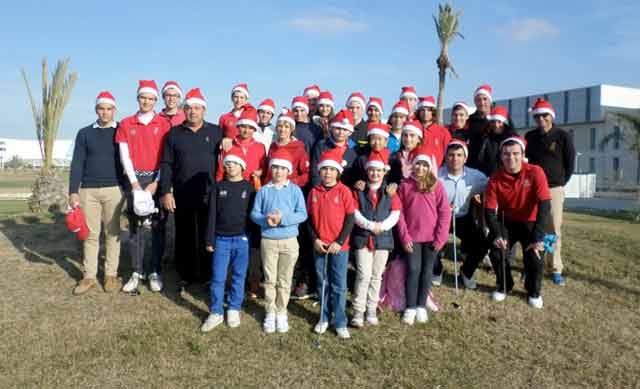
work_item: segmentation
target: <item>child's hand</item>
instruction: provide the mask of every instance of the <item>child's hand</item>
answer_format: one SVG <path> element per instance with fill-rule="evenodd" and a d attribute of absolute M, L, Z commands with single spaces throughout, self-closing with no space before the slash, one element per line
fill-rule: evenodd
<path fill-rule="evenodd" d="M 223 138 L 221 145 L 222 150 L 226 152 L 232 147 L 232 142 L 234 141 L 230 138 Z"/>
<path fill-rule="evenodd" d="M 262 175 L 262 170 L 260 169 L 256 170 L 252 173 L 253 178 L 254 177 L 260 178 Z"/>
<path fill-rule="evenodd" d="M 323 254 L 327 253 L 327 251 L 326 244 L 322 241 L 320 239 L 316 239 L 314 242 L 314 249 L 318 252 Z"/>
<path fill-rule="evenodd" d="M 354 188 L 359 191 L 364 191 L 365 187 L 366 189 L 366 184 L 363 180 L 359 180 L 354 184 Z"/>
<path fill-rule="evenodd" d="M 274 210 L 271 215 L 272 219 L 272 220 L 275 224 L 275 226 L 277 226 L 281 223 L 282 219 L 282 215 L 279 209 Z"/>
<path fill-rule="evenodd" d="M 214 246 L 208 245 L 207 244 L 206 249 L 209 252 L 214 252 L 215 249 L 212 247 Z"/>
<path fill-rule="evenodd" d="M 381 225 L 381 223 L 375 222 L 372 229 L 372 233 L 375 235 L 378 235 L 382 233 L 383 231 Z"/>
<path fill-rule="evenodd" d="M 411 242 L 404 244 L 403 247 L 406 252 L 410 254 L 411 253 L 413 253 L 413 243 Z"/>
<path fill-rule="evenodd" d="M 391 197 L 395 195 L 397 191 L 398 186 L 396 183 L 392 183 L 388 185 L 387 186 L 386 191 L 387 195 Z"/>
<path fill-rule="evenodd" d="M 327 252 L 331 254 L 335 254 L 339 253 L 341 249 L 341 245 L 336 242 L 332 242 L 327 249 Z"/>
<path fill-rule="evenodd" d="M 266 216 L 266 220 L 267 224 L 271 227 L 276 227 L 277 225 L 274 215 L 270 213 Z"/>

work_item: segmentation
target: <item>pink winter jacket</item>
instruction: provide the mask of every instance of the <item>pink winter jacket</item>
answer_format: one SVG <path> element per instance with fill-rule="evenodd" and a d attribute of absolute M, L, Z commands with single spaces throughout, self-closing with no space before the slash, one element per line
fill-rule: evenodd
<path fill-rule="evenodd" d="M 403 245 L 411 242 L 416 243 L 431 242 L 436 250 L 440 250 L 447 243 L 451 216 L 451 211 L 446 192 L 442 184 L 438 181 L 434 191 L 421 193 L 417 189 L 417 183 L 412 176 L 402 181 L 398 191 L 398 196 L 402 203 L 402 210 L 397 226 L 400 239 Z"/>

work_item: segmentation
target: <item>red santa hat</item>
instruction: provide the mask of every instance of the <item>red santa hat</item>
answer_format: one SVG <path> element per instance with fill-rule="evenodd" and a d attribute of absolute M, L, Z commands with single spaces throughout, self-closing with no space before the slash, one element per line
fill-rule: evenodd
<path fill-rule="evenodd" d="M 247 164 L 246 166 L 245 156 L 241 148 L 237 146 L 232 146 L 226 154 L 223 160 L 223 164 L 231 162 L 235 163 L 241 166 L 243 170 L 246 170 Z"/>
<path fill-rule="evenodd" d="M 344 151 L 338 147 L 334 148 L 326 149 L 321 155 L 320 160 L 317 166 L 318 171 L 324 167 L 332 167 L 336 169 L 341 173 L 342 173 L 347 163 L 343 158 Z"/>
<path fill-rule="evenodd" d="M 140 80 L 139 83 L 137 91 L 138 96 L 145 93 L 154 95 L 157 99 L 158 95 L 158 88 L 156 82 L 153 80 Z"/>
<path fill-rule="evenodd" d="M 508 120 L 508 111 L 507 107 L 501 106 L 496 106 L 491 109 L 489 116 L 488 114 L 487 116 L 487 120 L 490 121 L 499 121 L 505 124 Z"/>
<path fill-rule="evenodd" d="M 313 84 L 306 87 L 303 92 L 303 95 L 310 99 L 314 98 L 318 98 L 321 92 L 319 86 L 315 84 Z"/>
<path fill-rule="evenodd" d="M 166 81 L 162 89 L 162 95 L 164 95 L 164 94 L 167 90 L 172 89 L 176 90 L 180 96 L 183 96 L 182 90 L 181 89 L 176 81 Z"/>
<path fill-rule="evenodd" d="M 474 98 L 479 95 L 483 95 L 487 96 L 491 101 L 492 99 L 492 88 L 491 86 L 487 84 L 483 84 L 476 89 L 474 93 Z"/>
<path fill-rule="evenodd" d="M 435 109 L 436 105 L 434 96 L 424 96 L 419 98 L 419 101 L 417 107 L 418 111 L 419 109 L 428 108 Z"/>
<path fill-rule="evenodd" d="M 294 129 L 296 124 L 294 116 L 292 112 L 293 111 L 287 110 L 289 109 L 284 108 L 278 117 L 277 122 L 284 121 L 284 122 L 288 122 Z"/>
<path fill-rule="evenodd" d="M 251 105 L 245 104 L 244 108 L 238 119 L 236 123 L 236 127 L 239 127 L 241 125 L 245 125 L 250 126 L 254 128 L 255 131 L 259 129 L 257 122 L 258 121 L 257 110 Z"/>
<path fill-rule="evenodd" d="M 76 233 L 77 239 L 83 241 L 87 239 L 89 234 L 89 230 L 84 213 L 81 208 L 82 207 L 77 206 L 69 211 L 66 216 L 66 223 L 67 227 L 70 232 Z"/>
<path fill-rule="evenodd" d="M 410 158 L 412 165 L 414 165 L 419 162 L 426 162 L 430 167 L 432 172 L 436 173 L 438 166 L 436 161 L 435 154 L 436 154 L 432 148 L 427 145 L 422 144 L 411 152 Z"/>
<path fill-rule="evenodd" d="M 389 150 L 386 148 L 380 151 L 371 151 L 369 155 L 368 159 L 365 165 L 365 169 L 374 168 L 389 170 L 390 168 L 388 163 L 389 157 Z"/>
<path fill-rule="evenodd" d="M 291 104 L 292 110 L 293 110 L 298 107 L 302 108 L 307 112 L 309 112 L 309 106 L 308 97 L 304 96 L 298 96 L 294 97 Z"/>
<path fill-rule="evenodd" d="M 409 97 L 418 98 L 415 86 L 403 86 L 401 89 L 401 93 L 399 98 L 401 99 Z"/>
<path fill-rule="evenodd" d="M 409 106 L 406 101 L 402 100 L 400 100 L 394 105 L 391 113 L 392 115 L 398 113 L 398 114 L 402 114 L 406 116 L 409 116 Z"/>
<path fill-rule="evenodd" d="M 421 138 L 423 137 L 422 125 L 421 124 L 418 120 L 408 120 L 404 125 L 402 130 L 403 134 L 405 132 L 412 133 L 416 135 Z"/>
<path fill-rule="evenodd" d="M 464 101 L 460 101 L 455 103 L 454 103 L 452 107 L 452 113 L 458 107 L 459 107 L 465 110 L 468 116 L 469 115 L 472 113 L 472 112 L 469 106 Z"/>
<path fill-rule="evenodd" d="M 289 170 L 289 174 L 291 174 L 293 170 L 293 158 L 289 151 L 284 148 L 279 148 L 273 152 L 269 161 L 269 167 L 274 166 L 279 166 L 287 168 Z"/>
<path fill-rule="evenodd" d="M 201 91 L 200 88 L 193 88 L 187 92 L 184 103 L 186 106 L 199 105 L 206 108 L 207 104 L 206 105 L 206 100 Z"/>
<path fill-rule="evenodd" d="M 371 106 L 373 106 L 377 108 L 380 112 L 381 116 L 383 113 L 383 102 L 381 98 L 377 97 L 370 97 L 366 107 L 367 109 Z"/>
<path fill-rule="evenodd" d="M 116 104 L 114 96 L 108 91 L 101 91 L 98 95 L 96 99 L 95 105 L 104 104 L 109 104 L 113 106 L 115 109 L 116 105 Z"/>
<path fill-rule="evenodd" d="M 275 114 L 275 104 L 273 100 L 269 98 L 267 98 L 262 101 L 258 106 L 257 110 L 261 110 L 263 111 L 270 112 L 272 115 Z"/>
<path fill-rule="evenodd" d="M 351 111 L 343 109 L 338 112 L 334 117 L 331 122 L 331 127 L 343 128 L 351 132 L 355 131 L 354 130 L 354 121 L 353 114 Z"/>
<path fill-rule="evenodd" d="M 466 158 L 467 156 L 468 158 L 468 147 L 465 141 L 460 139 L 454 138 L 448 143 L 447 148 L 447 152 L 450 147 L 460 147 L 462 148 Z"/>
<path fill-rule="evenodd" d="M 505 144 L 514 142 L 520 145 L 523 153 L 525 152 L 527 143 L 525 139 L 520 136 L 516 135 L 507 138 L 503 140 L 500 144 L 500 149 L 503 149 L 502 148 Z"/>
<path fill-rule="evenodd" d="M 352 93 L 351 93 L 347 100 L 346 105 L 346 107 L 350 107 L 351 103 L 359 103 L 364 110 L 366 100 L 365 96 L 360 92 L 354 92 Z"/>
<path fill-rule="evenodd" d="M 319 105 L 328 105 L 334 108 L 334 99 L 332 94 L 328 91 L 323 91 L 319 93 L 317 103 Z"/>
<path fill-rule="evenodd" d="M 538 98 L 535 102 L 533 106 L 529 109 L 533 116 L 545 114 L 550 114 L 554 120 L 555 118 L 555 111 L 552 106 L 549 102 L 542 98 Z"/>
<path fill-rule="evenodd" d="M 384 123 L 369 123 L 368 126 L 367 132 L 367 136 L 375 135 L 379 135 L 385 138 L 389 138 L 389 125 L 388 125 Z"/>
<path fill-rule="evenodd" d="M 235 92 L 239 92 L 245 95 L 248 100 L 250 96 L 249 93 L 249 89 L 247 84 L 245 83 L 235 85 L 232 89 L 231 93 L 232 97 Z"/>

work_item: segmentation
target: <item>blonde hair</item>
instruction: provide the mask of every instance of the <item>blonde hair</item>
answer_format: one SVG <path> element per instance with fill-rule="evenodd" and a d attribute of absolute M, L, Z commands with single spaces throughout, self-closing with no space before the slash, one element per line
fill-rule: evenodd
<path fill-rule="evenodd" d="M 414 174 L 414 179 L 416 180 L 417 186 L 417 190 L 422 193 L 429 192 L 429 193 L 434 191 L 437 184 L 437 179 L 434 175 L 431 169 L 431 167 L 429 164 L 429 172 L 423 177 L 416 177 Z M 421 161 L 416 163 L 422 163 Z"/>

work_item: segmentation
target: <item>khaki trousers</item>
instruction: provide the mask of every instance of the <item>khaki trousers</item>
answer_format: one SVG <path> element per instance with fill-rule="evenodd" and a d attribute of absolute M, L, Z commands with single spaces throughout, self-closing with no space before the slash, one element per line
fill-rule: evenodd
<path fill-rule="evenodd" d="M 555 233 L 557 237 L 557 241 L 555 245 L 554 253 L 546 255 L 548 256 L 546 262 L 549 271 L 562 273 L 563 269 L 563 264 L 561 254 L 561 234 L 563 215 L 563 207 L 565 194 L 564 187 L 560 186 L 558 187 L 550 188 L 551 196 L 551 217 L 547 225 L 546 232 L 549 233 Z"/>
<path fill-rule="evenodd" d="M 383 272 L 384 272 L 389 254 L 389 250 L 379 250 L 371 251 L 367 248 L 356 250 L 356 254 L 357 269 L 354 292 L 355 290 L 355 295 L 353 299 L 353 310 L 359 313 L 364 313 L 366 309 L 374 312 L 377 308 Z"/>
<path fill-rule="evenodd" d="M 90 233 L 83 245 L 84 261 L 84 278 L 97 278 L 99 245 L 101 225 L 104 225 L 104 230 L 106 251 L 105 276 L 117 276 L 120 252 L 120 217 L 124 199 L 123 194 L 119 186 L 96 188 L 83 188 L 79 190 L 80 201 Z"/>
<path fill-rule="evenodd" d="M 299 245 L 296 237 L 278 240 L 261 238 L 261 257 L 263 262 L 265 298 L 266 313 L 286 314 L 288 305 L 294 268 L 299 254 Z"/>

